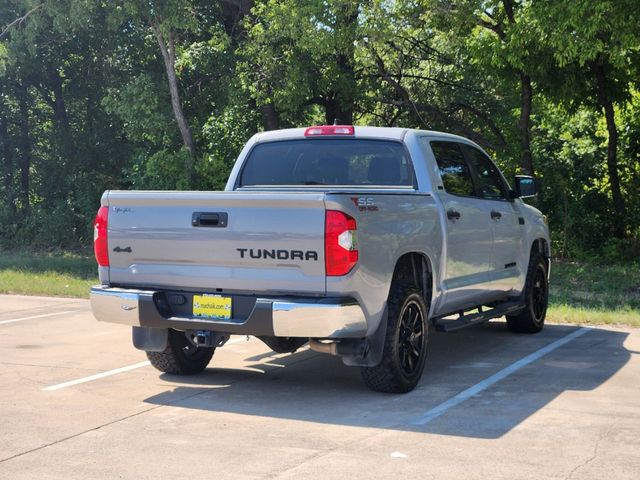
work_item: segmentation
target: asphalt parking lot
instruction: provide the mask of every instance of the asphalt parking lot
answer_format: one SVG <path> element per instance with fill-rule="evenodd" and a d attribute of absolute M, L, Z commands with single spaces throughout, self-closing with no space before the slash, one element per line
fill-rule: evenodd
<path fill-rule="evenodd" d="M 217 351 L 207 372 L 193 377 L 162 375 L 147 364 L 145 354 L 132 348 L 128 327 L 94 322 L 87 300 L 0 296 L 0 479 L 145 479 L 201 477 L 242 479 L 269 478 L 484 478 L 640 479 L 640 329 L 623 328 L 584 328 L 549 324 L 541 334 L 528 336 L 510 334 L 501 320 L 454 334 L 431 333 L 429 362 L 418 389 L 404 396 L 372 393 L 363 386 L 357 370 L 344 367 L 338 359 L 305 350 L 289 355 L 272 354 L 258 339 L 237 337 Z"/>

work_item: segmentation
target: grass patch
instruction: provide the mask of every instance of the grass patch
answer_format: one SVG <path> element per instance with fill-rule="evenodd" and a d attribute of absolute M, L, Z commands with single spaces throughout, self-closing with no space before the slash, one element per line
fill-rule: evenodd
<path fill-rule="evenodd" d="M 70 254 L 42 254 L 6 252 L 0 252 L 0 293 L 88 298 L 90 286 L 98 283 L 96 262 L 92 257 Z"/>
<path fill-rule="evenodd" d="M 572 262 L 554 262 L 551 268 L 550 301 L 547 319 L 552 322 L 584 324 L 622 324 L 640 327 L 640 263 L 634 262 L 629 263 L 604 265 Z"/>
<path fill-rule="evenodd" d="M 640 311 L 640 263 L 601 265 L 570 262 L 554 262 L 551 268 L 550 303 L 554 305 L 563 305 L 605 310 L 631 309 Z"/>
<path fill-rule="evenodd" d="M 640 263 L 604 265 L 569 262 L 553 262 L 552 267 L 549 308 L 547 318 L 549 322 L 599 325 L 604 324 L 621 324 L 640 327 Z M 59 296 L 87 298 L 90 286 L 97 283 L 97 268 L 93 257 L 71 254 L 44 254 L 0 252 L 0 293 Z"/>
<path fill-rule="evenodd" d="M 567 305 L 558 305 L 550 304 L 547 314 L 547 322 L 556 323 L 566 323 L 586 325 L 626 325 L 636 327 L 640 327 L 640 311 L 632 309 L 618 309 L 612 310 L 583 308 Z"/>

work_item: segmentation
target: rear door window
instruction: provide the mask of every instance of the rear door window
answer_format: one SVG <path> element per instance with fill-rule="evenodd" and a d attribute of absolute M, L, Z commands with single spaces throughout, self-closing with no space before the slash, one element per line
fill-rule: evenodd
<path fill-rule="evenodd" d="M 414 186 L 413 168 L 402 144 L 394 141 L 355 139 L 305 139 L 280 141 L 258 144 L 253 148 L 244 164 L 240 177 L 239 186 L 310 186 L 335 185 L 358 186 Z"/>
<path fill-rule="evenodd" d="M 436 160 L 445 191 L 451 194 L 463 196 L 475 196 L 476 194 L 470 171 L 459 144 L 452 142 L 431 141 L 430 146 Z"/>

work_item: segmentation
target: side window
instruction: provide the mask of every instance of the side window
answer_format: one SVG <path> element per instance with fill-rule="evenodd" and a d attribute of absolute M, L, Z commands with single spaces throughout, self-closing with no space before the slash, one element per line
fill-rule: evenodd
<path fill-rule="evenodd" d="M 497 200 L 506 200 L 505 187 L 500 174 L 497 169 L 487 156 L 481 150 L 465 145 L 463 147 L 472 169 L 472 173 L 480 190 L 482 197 L 486 199 Z"/>
<path fill-rule="evenodd" d="M 470 173 L 459 145 L 457 143 L 432 141 L 430 145 L 436 159 L 445 190 L 447 193 L 464 196 L 475 196 L 474 188 Z"/>

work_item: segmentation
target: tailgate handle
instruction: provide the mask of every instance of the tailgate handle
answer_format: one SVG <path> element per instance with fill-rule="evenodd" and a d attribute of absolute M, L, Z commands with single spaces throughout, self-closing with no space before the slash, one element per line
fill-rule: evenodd
<path fill-rule="evenodd" d="M 224 212 L 194 212 L 192 216 L 192 226 L 197 227 L 212 227 L 223 228 L 227 226 L 228 220 L 228 214 Z"/>

